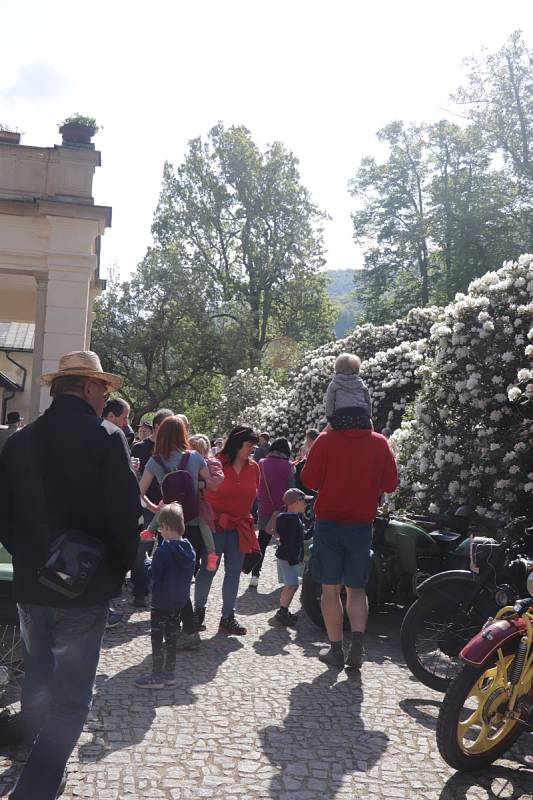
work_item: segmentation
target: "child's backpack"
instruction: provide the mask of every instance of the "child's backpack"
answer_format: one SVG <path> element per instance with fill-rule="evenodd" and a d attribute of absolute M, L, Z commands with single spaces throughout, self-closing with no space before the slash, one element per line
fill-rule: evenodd
<path fill-rule="evenodd" d="M 197 517 L 199 512 L 199 505 L 198 496 L 192 476 L 187 470 L 187 465 L 191 452 L 187 451 L 183 455 L 177 467 L 171 470 L 159 455 L 154 457 L 157 463 L 164 469 L 166 474 L 161 484 L 162 497 L 165 504 L 177 502 L 182 506 L 185 524 L 186 523 Z"/>

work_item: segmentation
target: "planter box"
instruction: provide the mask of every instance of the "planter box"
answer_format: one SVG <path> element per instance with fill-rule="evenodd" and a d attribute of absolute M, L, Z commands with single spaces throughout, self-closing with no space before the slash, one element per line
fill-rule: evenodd
<path fill-rule="evenodd" d="M 59 129 L 59 131 L 62 135 L 63 143 L 67 145 L 70 143 L 91 145 L 91 139 L 95 134 L 95 130 L 93 127 L 71 123 L 63 124 Z"/>
<path fill-rule="evenodd" d="M 21 135 L 19 132 L 5 131 L 0 131 L 0 143 L 11 144 L 19 144 L 20 142 Z"/>

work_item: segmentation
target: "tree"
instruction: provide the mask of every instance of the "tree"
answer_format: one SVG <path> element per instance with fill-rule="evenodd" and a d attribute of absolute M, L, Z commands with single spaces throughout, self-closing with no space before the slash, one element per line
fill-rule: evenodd
<path fill-rule="evenodd" d="M 212 387 L 215 380 L 227 370 L 236 369 L 242 354 L 237 338 L 226 336 L 222 325 L 217 325 L 206 307 L 202 290 L 193 272 L 183 267 L 177 251 L 166 250 L 164 254 L 151 248 L 130 282 L 119 283 L 116 273 L 111 274 L 107 291 L 95 304 L 96 318 L 93 330 L 92 345 L 101 356 L 104 368 L 124 376 L 125 381 L 122 393 L 134 409 L 134 417 L 136 422 L 145 413 L 166 404 L 180 411 L 192 406 L 200 412 L 202 396 L 210 397 L 210 403 L 214 404 Z"/>
<path fill-rule="evenodd" d="M 350 186 L 351 195 L 362 203 L 362 208 L 353 213 L 354 237 L 357 242 L 368 247 L 365 257 L 365 270 L 357 277 L 363 301 L 374 322 L 379 323 L 393 319 L 414 305 L 427 305 L 429 301 L 429 232 L 426 206 L 427 168 L 425 157 L 424 127 L 413 125 L 406 129 L 402 121 L 394 121 L 376 133 L 378 140 L 388 145 L 389 155 L 385 164 L 378 164 L 374 158 L 364 158 Z"/>
<path fill-rule="evenodd" d="M 528 49 L 520 31 L 513 32 L 502 48 L 494 54 L 484 54 L 482 58 L 471 57 L 464 61 L 467 72 L 467 84 L 459 89 L 452 98 L 459 104 L 465 106 L 467 115 L 483 134 L 492 149 L 496 146 L 502 153 L 508 167 L 516 178 L 532 187 L 533 180 L 533 51 Z"/>
<path fill-rule="evenodd" d="M 286 334 L 313 346 L 330 338 L 334 320 L 334 311 L 325 293 L 326 277 L 319 272 L 324 263 L 321 222 L 324 216 L 311 201 L 308 191 L 301 185 L 297 159 L 277 141 L 261 153 L 245 127 L 237 126 L 226 129 L 220 124 L 210 130 L 206 143 L 199 137 L 191 141 L 184 163 L 176 169 L 169 163 L 165 164 L 162 190 L 152 229 L 156 248 L 163 250 L 177 246 L 188 269 L 201 277 L 210 300 L 209 311 L 231 325 L 237 326 L 246 348 L 245 362 L 251 367 L 259 366 L 263 351 L 270 338 Z"/>

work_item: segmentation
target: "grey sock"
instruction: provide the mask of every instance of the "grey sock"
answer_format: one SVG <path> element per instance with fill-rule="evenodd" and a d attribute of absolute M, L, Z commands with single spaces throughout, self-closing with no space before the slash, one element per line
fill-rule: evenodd
<path fill-rule="evenodd" d="M 358 631 L 354 631 L 351 635 L 351 644 L 357 646 L 362 645 L 363 641 L 363 632 Z"/>

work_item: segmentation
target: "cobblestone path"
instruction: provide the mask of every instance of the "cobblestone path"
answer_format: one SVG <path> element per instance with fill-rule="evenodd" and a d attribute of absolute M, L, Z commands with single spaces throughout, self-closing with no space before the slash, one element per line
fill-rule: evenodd
<path fill-rule="evenodd" d="M 526 733 L 504 761 L 471 778 L 454 774 L 441 759 L 435 745 L 434 729 L 440 696 L 413 680 L 402 663 L 398 642 L 401 615 L 396 609 L 372 614 L 367 641 L 368 658 L 360 676 L 329 670 L 315 658 L 325 638 L 302 614 L 297 632 L 269 625 L 280 595 L 275 576 L 273 548 L 268 549 L 266 566 L 258 591 L 247 589 L 248 579 L 243 576 L 237 615 L 248 628 L 248 636 L 225 638 L 215 636 L 220 610 L 220 575 L 215 582 L 201 650 L 178 655 L 178 685 L 159 691 L 135 690 L 133 680 L 150 668 L 149 614 L 132 609 L 128 596 L 116 604 L 129 618 L 126 624 L 107 632 L 98 673 L 94 707 L 69 768 L 69 779 L 64 798 L 195 800 L 249 799 L 298 800 L 366 800 L 371 798 L 446 800 L 530 800 L 533 796 L 533 735 Z M 20 767 L 23 751 L 3 750 L 0 796 L 5 797 Z"/>

